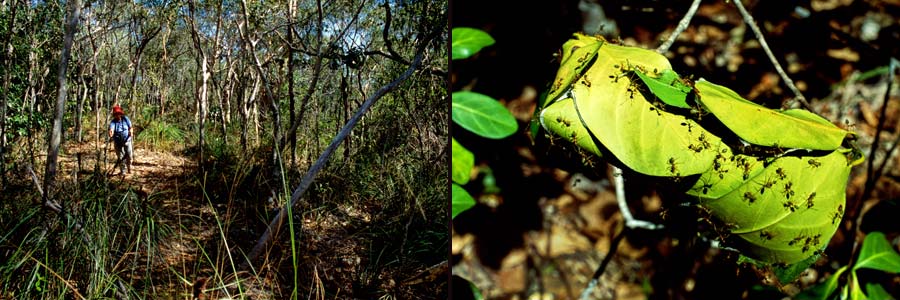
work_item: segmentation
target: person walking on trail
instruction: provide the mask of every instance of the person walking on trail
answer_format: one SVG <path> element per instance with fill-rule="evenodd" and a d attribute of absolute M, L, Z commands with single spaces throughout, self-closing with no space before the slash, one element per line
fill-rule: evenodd
<path fill-rule="evenodd" d="M 112 110 L 113 112 L 113 119 L 110 123 L 109 128 L 109 137 L 114 142 L 117 155 L 117 159 L 116 166 L 120 166 L 120 174 L 130 173 L 133 159 L 133 148 L 132 144 L 133 130 L 132 124 L 129 118 L 125 115 L 123 110 L 119 105 L 115 105 Z"/>

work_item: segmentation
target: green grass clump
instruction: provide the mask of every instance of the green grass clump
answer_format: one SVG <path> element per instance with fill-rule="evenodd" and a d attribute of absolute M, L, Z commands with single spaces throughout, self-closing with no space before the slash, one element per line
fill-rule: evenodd
<path fill-rule="evenodd" d="M 141 143 L 145 146 L 155 150 L 166 151 L 174 150 L 183 146 L 185 134 L 182 129 L 173 124 L 168 123 L 164 121 L 153 121 L 148 124 L 140 133 L 136 135 L 136 142 Z"/>

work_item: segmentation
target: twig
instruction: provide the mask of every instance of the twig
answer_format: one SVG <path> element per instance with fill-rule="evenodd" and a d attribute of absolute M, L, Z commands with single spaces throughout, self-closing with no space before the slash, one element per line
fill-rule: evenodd
<path fill-rule="evenodd" d="M 813 111 L 810 105 L 806 99 L 795 85 L 791 78 L 789 78 L 772 52 L 767 43 L 760 29 L 755 23 L 753 18 L 744 7 L 740 0 L 735 0 L 734 2 L 742 16 L 742 17 L 754 33 L 761 46 L 774 66 L 777 72 L 790 90 L 795 94 L 795 99 L 799 101 L 804 108 L 808 110 Z"/>
<path fill-rule="evenodd" d="M 79 293 L 78 289 L 74 286 L 67 280 L 60 275 L 52 269 L 33 257 L 29 254 L 25 254 L 29 256 L 27 257 L 32 260 L 37 264 L 44 268 L 52 275 L 58 279 L 67 287 L 73 292 L 74 296 L 80 299 L 87 299 Z"/>
<path fill-rule="evenodd" d="M 625 226 L 629 228 L 641 228 L 649 230 L 657 230 L 665 228 L 662 224 L 657 224 L 642 220 L 635 219 L 631 213 L 625 198 L 624 185 L 624 180 L 622 175 L 622 171 L 619 167 L 612 166 L 618 205 L 624 220 L 625 220 Z"/>
<path fill-rule="evenodd" d="M 678 35 L 680 35 L 688 26 L 691 20 L 697 11 L 702 0 L 694 0 L 687 13 L 679 22 L 677 27 L 663 44 L 659 46 L 656 50 L 657 53 L 663 53 L 667 51 L 672 45 L 675 41 Z"/>
<path fill-rule="evenodd" d="M 599 278 L 600 278 L 611 261 L 612 258 L 616 251 L 618 246 L 621 242 L 630 229 L 628 226 L 624 226 L 617 236 L 613 239 L 611 243 L 610 248 L 607 254 L 604 258 L 600 265 L 593 275 L 591 280 L 588 285 L 581 294 L 579 299 L 584 300 L 590 299 L 590 296 L 593 292 L 599 282 Z"/>
<path fill-rule="evenodd" d="M 884 168 L 890 158 L 892 153 L 896 150 L 897 142 L 900 141 L 900 134 L 895 139 L 893 145 L 885 154 L 884 158 L 880 166 L 876 169 L 874 163 L 875 154 L 879 146 L 881 133 L 884 129 L 884 125 L 886 118 L 886 112 L 894 79 L 895 70 L 900 67 L 900 63 L 896 59 L 890 58 L 889 67 L 887 77 L 888 81 L 886 90 L 884 96 L 879 119 L 873 141 L 870 150 L 870 157 L 868 161 L 866 180 L 863 191 L 857 199 L 852 210 L 853 214 L 850 219 L 851 224 L 849 234 L 850 238 L 853 242 L 853 246 L 849 264 L 852 264 L 860 245 L 859 241 L 856 237 L 856 232 L 859 225 L 858 221 L 862 210 L 862 204 L 871 194 L 879 178 L 883 175 Z"/>

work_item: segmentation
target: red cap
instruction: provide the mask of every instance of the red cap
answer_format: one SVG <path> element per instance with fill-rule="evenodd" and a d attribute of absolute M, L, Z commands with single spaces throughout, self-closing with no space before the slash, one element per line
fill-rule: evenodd
<path fill-rule="evenodd" d="M 115 105 L 113 108 L 113 113 L 114 115 L 117 114 L 123 115 L 124 113 L 123 109 L 118 105 Z"/>

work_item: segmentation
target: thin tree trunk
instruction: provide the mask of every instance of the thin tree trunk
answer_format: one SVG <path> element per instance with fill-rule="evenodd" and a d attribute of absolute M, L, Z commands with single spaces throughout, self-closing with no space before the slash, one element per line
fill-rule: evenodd
<path fill-rule="evenodd" d="M 6 174 L 6 160 L 7 138 L 6 126 L 9 86 L 11 79 L 11 64 L 13 60 L 14 48 L 12 41 L 12 37 L 15 31 L 15 22 L 18 4 L 16 3 L 11 3 L 9 19 L 7 26 L 7 35 L 5 39 L 6 50 L 2 57 L 2 62 L 5 70 L 2 88 L 2 92 L 0 92 L 0 177 L 2 177 L 2 186 L 8 186 Z"/>
<path fill-rule="evenodd" d="M 165 30 L 163 33 L 161 44 L 162 52 L 160 63 L 161 70 L 160 71 L 159 96 L 159 108 L 160 106 L 159 115 L 160 117 L 165 115 L 165 108 L 167 92 L 166 81 L 166 74 L 168 70 L 168 63 L 167 46 L 168 37 L 170 33 L 171 29 L 170 29 L 167 21 L 165 25 Z"/>
<path fill-rule="evenodd" d="M 57 170 L 57 162 L 59 150 L 59 146 L 62 138 L 62 124 L 65 111 L 66 94 L 66 70 L 73 41 L 73 37 L 77 28 L 78 21 L 81 10 L 81 0 L 69 1 L 71 12 L 67 20 L 65 29 L 64 44 L 60 57 L 60 61 L 58 69 L 58 80 L 59 84 L 55 115 L 50 139 L 48 147 L 46 169 L 44 176 L 44 191 L 43 202 L 48 203 L 52 197 L 48 196 L 53 192 Z"/>
<path fill-rule="evenodd" d="M 278 105 L 275 96 L 257 55 L 255 49 L 255 42 L 251 41 L 249 30 L 249 19 L 246 0 L 242 0 L 241 5 L 244 22 L 243 26 L 238 26 L 239 32 L 246 48 L 253 60 L 254 66 L 265 88 L 265 99 L 271 110 L 272 116 L 273 136 L 273 152 L 271 157 L 273 166 L 273 176 L 277 182 L 281 182 L 281 152 L 282 146 L 280 145 L 282 138 L 281 120 Z M 281 190 L 280 185 L 276 185 L 276 194 L 280 194 Z"/>
<path fill-rule="evenodd" d="M 207 59 L 202 47 L 199 34 L 194 17 L 194 0 L 188 2 L 190 14 L 191 31 L 194 45 L 198 53 L 196 58 L 197 66 L 197 75 L 198 85 L 197 90 L 199 118 L 199 139 L 198 143 L 199 153 L 198 163 L 200 166 L 200 172 L 203 173 L 204 169 L 203 161 L 204 157 L 205 124 L 207 104 L 207 85 L 209 77 L 209 73 L 207 63 Z"/>
<path fill-rule="evenodd" d="M 237 96 L 240 105 L 238 106 L 239 110 L 241 126 L 241 135 L 240 140 L 242 153 L 246 153 L 248 140 L 247 133 L 249 127 L 248 118 L 249 113 L 247 108 L 247 104 L 249 101 L 249 96 L 246 92 L 246 85 L 242 83 L 245 82 L 246 77 L 242 71 L 240 77 L 236 74 L 233 75 L 233 80 L 237 80 L 241 83 L 237 90 L 238 95 Z"/>
<path fill-rule="evenodd" d="M 150 33 L 143 36 L 139 42 L 138 46 L 135 50 L 135 55 L 133 59 L 133 66 L 131 82 L 131 88 L 129 91 L 129 95 L 128 99 L 129 103 L 133 105 L 136 92 L 137 84 L 136 78 L 142 64 L 142 54 L 144 50 L 148 44 L 161 30 L 162 26 L 152 29 Z"/>
<path fill-rule="evenodd" d="M 88 95 L 88 87 L 83 72 L 79 75 L 81 85 L 80 88 L 80 96 L 77 100 L 75 123 L 75 129 L 76 141 L 80 143 L 83 141 L 82 126 L 82 122 L 83 106 L 86 99 Z"/>
<path fill-rule="evenodd" d="M 296 102 L 294 91 L 294 86 L 295 82 L 294 77 L 295 74 L 294 69 L 295 62 L 294 53 L 289 45 L 287 49 L 288 61 L 288 74 L 287 78 L 288 82 L 289 106 L 289 118 L 291 121 L 295 120 Z M 294 21 L 296 9 L 296 0 L 290 0 L 288 3 L 288 19 L 290 23 Z M 296 158 L 296 138 L 288 140 L 290 141 L 291 164 L 295 168 L 297 163 Z M 294 31 L 291 25 L 286 27 L 289 44 L 294 44 Z M 289 133 L 290 136 L 296 137 L 296 132 L 297 128 L 293 128 L 293 132 Z"/>

